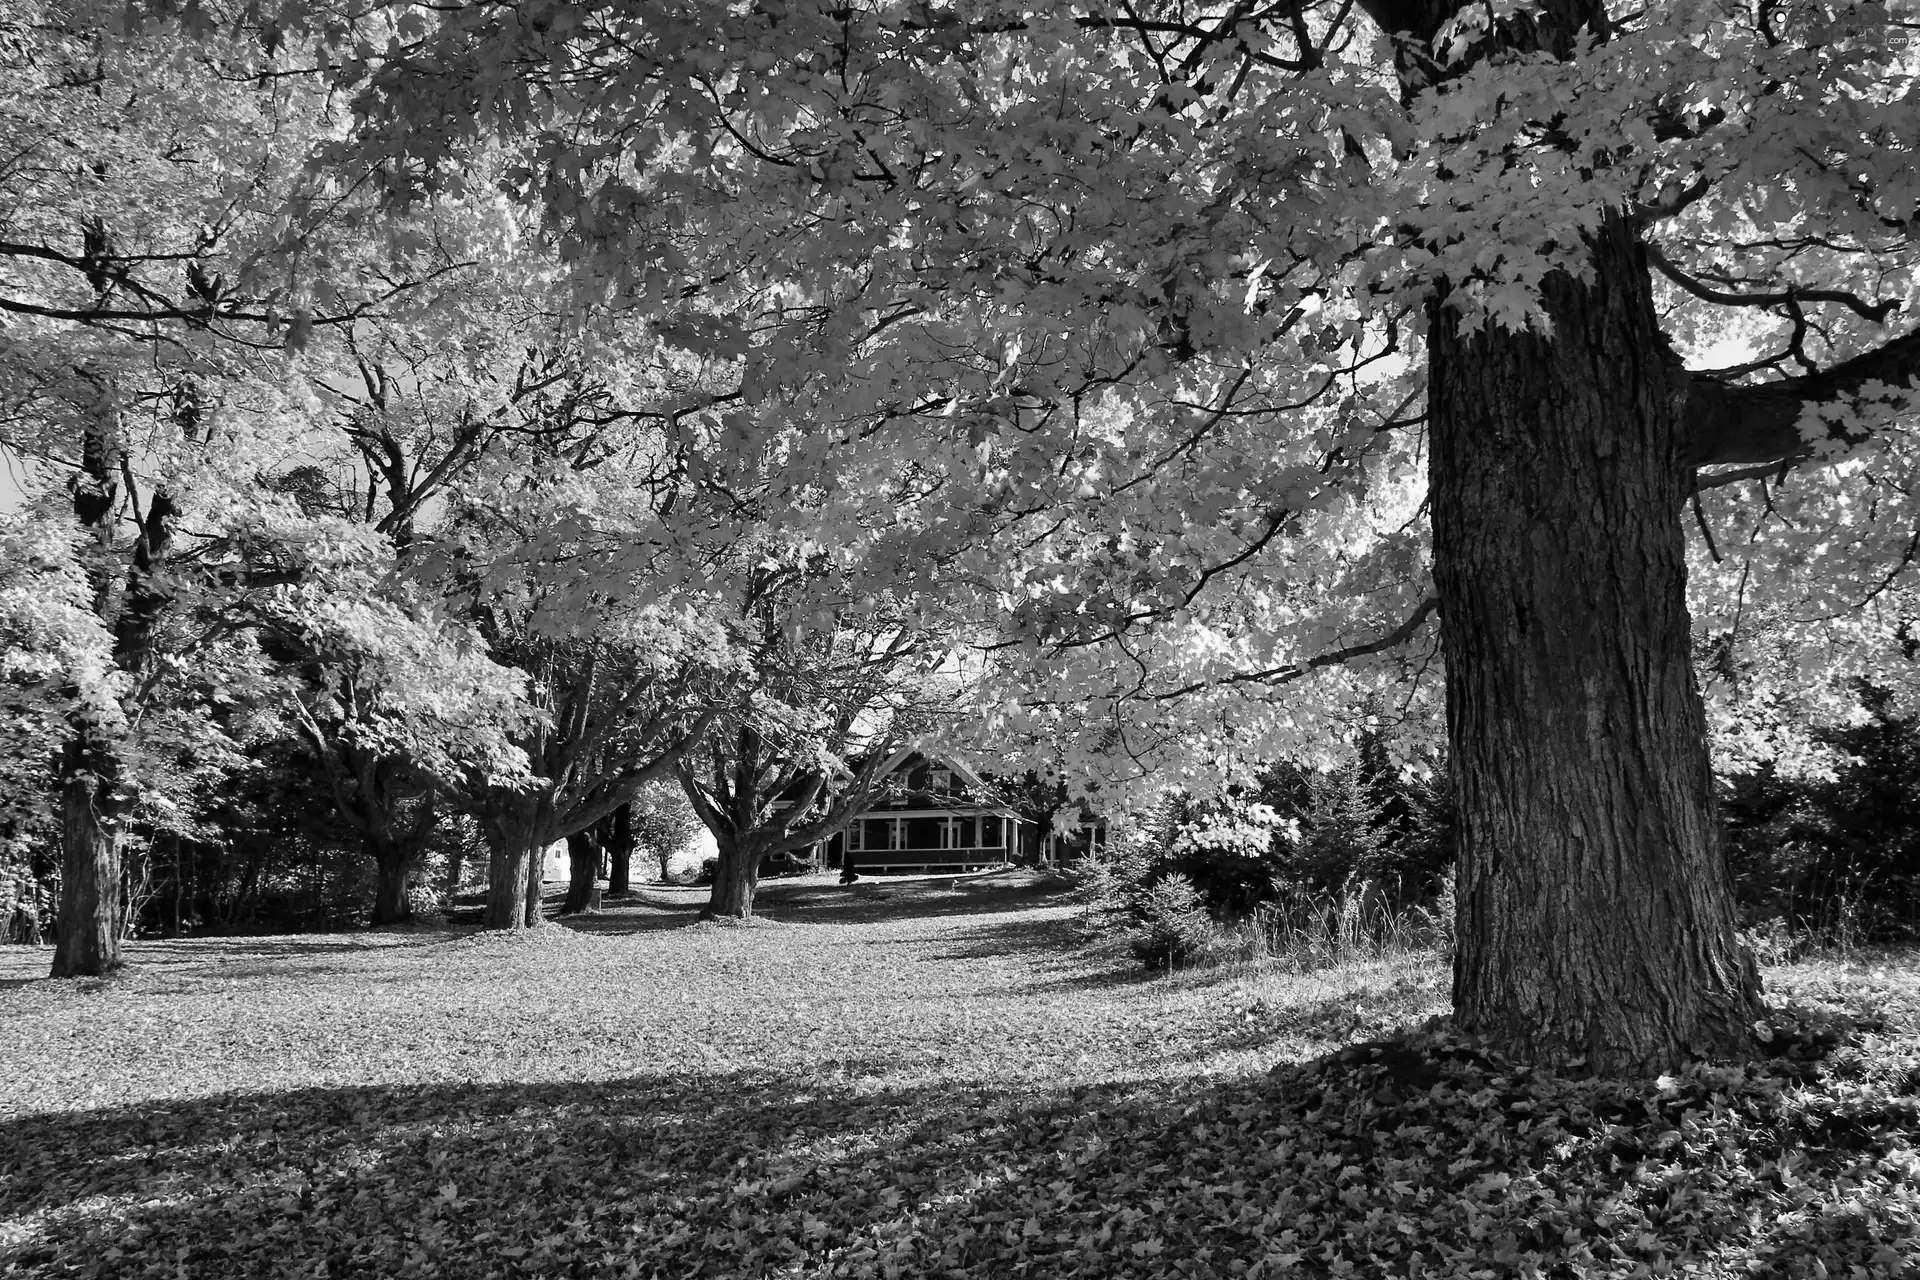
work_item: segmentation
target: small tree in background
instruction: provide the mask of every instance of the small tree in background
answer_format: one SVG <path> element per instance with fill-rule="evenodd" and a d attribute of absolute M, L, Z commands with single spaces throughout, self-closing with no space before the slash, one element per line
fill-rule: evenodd
<path fill-rule="evenodd" d="M 1127 941 L 1132 954 L 1147 968 L 1174 968 L 1205 953 L 1219 941 L 1220 929 L 1208 913 L 1205 900 L 1190 880 L 1176 872 L 1169 872 L 1148 883 L 1137 896 L 1140 921 L 1130 930 Z"/>
<path fill-rule="evenodd" d="M 703 826 L 678 788 L 662 780 L 643 787 L 639 794 L 591 827 L 567 836 L 570 864 L 569 888 L 561 909 L 563 916 L 587 910 L 594 882 L 605 870 L 609 896 L 625 896 L 631 892 L 632 856 L 641 848 L 659 864 L 659 881 L 670 882 L 672 860 L 686 849 Z"/>
<path fill-rule="evenodd" d="M 663 781 L 646 788 L 630 807 L 635 847 L 644 850 L 657 864 L 659 882 L 671 882 L 673 861 L 688 849 L 704 827 L 679 786 Z"/>
<path fill-rule="evenodd" d="M 1276 884 L 1283 894 L 1299 895 L 1332 890 L 1355 883 L 1372 884 L 1382 880 L 1391 859 L 1391 833 L 1382 821 L 1385 809 L 1356 760 L 1329 771 L 1310 774 L 1305 783 L 1306 796 L 1297 813 L 1299 836 L 1275 869 Z"/>
<path fill-rule="evenodd" d="M 718 855 L 707 917 L 750 918 L 763 859 L 804 850 L 835 835 L 872 800 L 887 759 L 924 729 L 937 699 L 930 691 L 931 636 L 889 597 L 855 608 L 849 583 L 818 557 L 768 546 L 733 631 L 738 649 L 750 655 L 755 691 L 676 766 L 689 805 L 714 836 Z"/>

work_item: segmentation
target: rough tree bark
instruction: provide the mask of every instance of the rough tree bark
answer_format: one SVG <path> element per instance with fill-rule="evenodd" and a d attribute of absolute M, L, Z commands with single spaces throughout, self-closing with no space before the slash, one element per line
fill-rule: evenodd
<path fill-rule="evenodd" d="M 515 929 L 536 927 L 541 923 L 540 900 L 545 849 L 552 842 L 553 814 L 549 796 L 521 796 L 486 818 L 482 824 L 489 851 L 489 887 L 482 925 L 490 929 Z"/>
<path fill-rule="evenodd" d="M 551 833 L 548 838 L 537 841 L 527 852 L 527 885 L 523 918 L 523 927 L 530 928 L 538 927 L 543 921 L 546 849 L 552 842 Z"/>
<path fill-rule="evenodd" d="M 607 897 L 627 896 L 631 891 L 631 862 L 637 844 L 633 829 L 633 805 L 629 802 L 619 807 L 611 818 L 605 844 L 609 862 Z"/>
<path fill-rule="evenodd" d="M 702 920 L 721 917 L 748 919 L 753 915 L 762 851 L 757 842 L 737 842 L 723 838 L 716 832 L 718 852 L 715 876 L 708 903 L 701 912 Z"/>
<path fill-rule="evenodd" d="M 82 713 L 71 724 L 72 736 L 60 755 L 57 781 L 62 812 L 61 891 L 57 942 L 51 970 L 52 977 L 101 976 L 120 966 L 123 903 L 121 886 L 123 825 L 130 803 L 117 786 L 122 777 L 120 740 Z M 112 571 L 102 567 L 92 571 L 95 611 L 112 627 L 114 663 L 124 671 L 138 673 L 150 664 L 154 629 L 172 594 L 163 576 L 178 509 L 165 489 L 153 491 L 143 512 L 131 493 L 136 541 L 118 599 L 110 586 Z M 103 553 L 112 550 L 120 496 L 116 471 L 121 469 L 120 410 L 112 380 L 104 375 L 84 371 L 96 398 L 89 406 L 72 502 L 75 517 Z"/>
<path fill-rule="evenodd" d="M 366 851 L 373 861 L 376 869 L 375 897 L 370 923 L 375 926 L 405 923 L 412 918 L 410 891 L 413 875 L 418 865 L 418 850 L 396 841 L 368 835 L 362 840 Z"/>
<path fill-rule="evenodd" d="M 1756 969 L 1737 940 L 1730 882 L 1722 857 L 1702 704 L 1692 675 L 1680 511 L 1694 478 L 1684 421 L 1688 382 L 1656 320 L 1645 251 L 1625 217 L 1613 215 L 1592 238 L 1592 285 L 1556 273 L 1542 284 L 1552 339 L 1494 328 L 1463 338 L 1436 300 L 1428 342 L 1434 568 L 1447 666 L 1449 741 L 1459 814 L 1455 1024 L 1521 1059 L 1618 1073 L 1664 1069 L 1695 1055 L 1738 1055 L 1748 1050 L 1760 995 Z M 1519 49 L 1570 57 L 1583 31 L 1605 35 L 1608 16 L 1597 0 L 1551 0 L 1501 19 L 1478 58 Z M 1382 28 L 1430 41 L 1461 0 L 1361 0 Z M 1417 45 L 1402 42 L 1399 69 L 1407 93 L 1463 71 L 1420 58 Z"/>
<path fill-rule="evenodd" d="M 1758 1013 L 1758 973 L 1737 940 L 1731 881 L 1722 855 L 1703 708 L 1693 675 L 1680 509 L 1694 481 L 1682 419 L 1684 375 L 1658 327 L 1644 253 L 1624 219 L 1612 217 L 1592 244 L 1595 283 L 1585 287 L 1562 273 L 1544 283 L 1554 337 L 1485 332 L 1464 338 L 1441 316 L 1429 334 L 1434 569 L 1441 605 L 1451 760 L 1460 810 L 1455 1022 L 1526 1061 L 1585 1062 L 1605 1072 L 1658 1070 L 1691 1056 L 1741 1054 Z"/>
<path fill-rule="evenodd" d="M 568 888 L 560 910 L 561 915 L 577 914 L 587 910 L 599 868 L 601 849 L 597 828 L 570 834 L 566 837 L 569 856 L 569 879 Z"/>
<path fill-rule="evenodd" d="M 51 977 L 101 976 L 121 966 L 120 943 L 122 928 L 121 877 L 121 802 L 113 796 L 113 778 L 101 771 L 114 767 L 113 744 L 97 742 L 84 731 L 63 749 L 60 796 L 63 822 L 62 864 L 56 945 L 51 970 Z"/>

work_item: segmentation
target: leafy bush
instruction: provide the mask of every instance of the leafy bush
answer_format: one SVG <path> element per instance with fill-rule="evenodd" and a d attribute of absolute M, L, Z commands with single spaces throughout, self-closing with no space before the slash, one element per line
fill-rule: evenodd
<path fill-rule="evenodd" d="M 1140 919 L 1128 935 L 1128 946 L 1136 958 L 1148 968 L 1171 968 L 1187 963 L 1214 948 L 1221 931 L 1207 911 L 1205 901 L 1192 882 L 1179 873 L 1165 874 L 1146 887 L 1139 900 Z"/>
<path fill-rule="evenodd" d="M 408 887 L 409 908 L 416 919 L 430 921 L 443 915 L 450 905 L 450 900 L 444 886 L 417 882 Z"/>
<path fill-rule="evenodd" d="M 1727 858 L 1744 920 L 1772 935 L 1784 931 L 1820 945 L 1845 947 L 1920 937 L 1920 749 L 1920 721 L 1890 714 L 1886 697 L 1868 689 L 1862 695 L 1870 719 L 1858 726 L 1815 731 L 1813 737 L 1841 760 L 1829 777 L 1783 776 L 1771 766 L 1723 780 L 1723 806 L 1727 821 Z"/>
<path fill-rule="evenodd" d="M 1332 771 L 1286 762 L 1268 768 L 1256 785 L 1203 800 L 1177 791 L 1164 797 L 1133 840 L 1085 869 L 1090 925 L 1115 916 L 1139 919 L 1139 895 L 1165 875 L 1178 874 L 1193 885 L 1217 919 L 1245 920 L 1276 911 L 1289 918 L 1319 912 L 1326 903 L 1361 894 L 1375 910 L 1401 916 L 1434 902 L 1451 876 L 1453 810 L 1440 770 L 1398 770 L 1390 766 L 1383 741 L 1365 738 L 1355 759 Z"/>
<path fill-rule="evenodd" d="M 1260 797 L 1287 821 L 1282 832 L 1288 837 L 1272 851 L 1273 901 L 1297 903 L 1340 892 L 1353 879 L 1375 886 L 1400 911 L 1431 900 L 1439 891 L 1452 866 L 1454 809 L 1443 760 L 1433 756 L 1419 761 L 1421 768 L 1395 768 L 1381 735 L 1365 735 L 1353 759 L 1334 770 L 1315 770 L 1284 762 L 1269 769 L 1261 782 Z"/>

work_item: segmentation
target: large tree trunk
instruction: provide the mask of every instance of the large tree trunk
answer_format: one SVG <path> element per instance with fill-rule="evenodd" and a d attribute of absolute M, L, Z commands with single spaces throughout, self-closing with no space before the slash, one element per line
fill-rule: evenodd
<path fill-rule="evenodd" d="M 412 918 L 409 890 L 418 861 L 418 851 L 393 840 L 378 840 L 370 837 L 364 842 L 376 865 L 376 886 L 371 925 L 378 926 L 405 923 Z"/>
<path fill-rule="evenodd" d="M 63 822 L 61 887 L 57 920 L 57 940 L 51 970 L 51 977 L 102 976 L 121 966 L 122 921 L 121 818 L 110 773 L 110 746 L 84 730 L 62 751 L 60 796 Z"/>
<path fill-rule="evenodd" d="M 1593 285 L 1555 274 L 1543 285 L 1552 339 L 1492 330 L 1462 337 L 1437 305 L 1429 339 L 1433 561 L 1441 608 L 1452 768 L 1459 804 L 1458 935 L 1453 986 L 1456 1024 L 1520 1059 L 1618 1072 L 1662 1070 L 1695 1055 L 1739 1055 L 1758 1011 L 1758 973 L 1737 940 L 1730 879 L 1722 856 L 1703 711 L 1692 668 L 1680 510 L 1692 482 L 1680 423 L 1680 369 L 1657 325 L 1642 248 L 1618 216 L 1608 219 L 1593 246 Z"/>
<path fill-rule="evenodd" d="M 539 925 L 545 849 L 552 839 L 552 804 L 546 796 L 513 798 L 481 821 L 489 849 L 489 887 L 482 927 L 515 930 Z"/>
<path fill-rule="evenodd" d="M 606 850 L 609 858 L 608 897 L 626 896 L 630 894 L 631 868 L 633 854 L 637 843 L 633 832 L 632 803 L 627 803 L 615 811 L 606 840 Z"/>
<path fill-rule="evenodd" d="M 744 845 L 719 839 L 717 865 L 709 902 L 700 914 L 703 919 L 722 917 L 745 919 L 752 918 L 759 871 L 760 855 L 757 845 Z"/>
<path fill-rule="evenodd" d="M 569 880 L 567 892 L 560 909 L 560 915 L 578 914 L 587 910 L 599 868 L 600 846 L 592 830 L 570 834 L 566 837 L 569 856 Z"/>
<path fill-rule="evenodd" d="M 527 905 L 528 861 L 540 855 L 523 834 L 502 832 L 496 837 L 490 830 L 488 839 L 489 851 L 489 876 L 488 895 L 482 921 L 484 928 L 510 930 L 524 927 Z"/>

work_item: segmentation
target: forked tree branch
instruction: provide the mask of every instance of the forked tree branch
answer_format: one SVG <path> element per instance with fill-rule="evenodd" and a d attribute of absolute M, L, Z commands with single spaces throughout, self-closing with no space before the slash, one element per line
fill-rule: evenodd
<path fill-rule="evenodd" d="M 1823 302 L 1843 305 L 1874 324 L 1883 324 L 1892 313 L 1900 309 L 1900 301 L 1888 298 L 1872 305 L 1849 291 L 1822 289 L 1790 289 L 1772 293 L 1737 293 L 1712 287 L 1673 264 L 1655 242 L 1649 240 L 1644 243 L 1649 260 L 1661 273 L 1687 293 L 1718 305 L 1756 307 L 1784 306 L 1808 302 Z"/>

